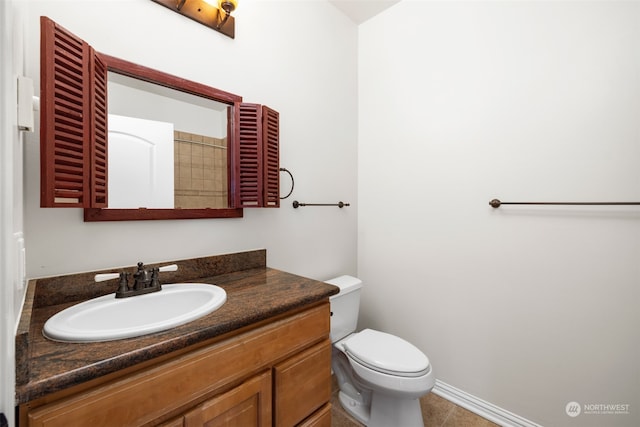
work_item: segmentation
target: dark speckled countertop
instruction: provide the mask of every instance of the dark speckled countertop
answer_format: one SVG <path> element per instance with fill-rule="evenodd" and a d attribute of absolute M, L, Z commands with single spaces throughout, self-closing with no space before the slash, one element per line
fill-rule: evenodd
<path fill-rule="evenodd" d="M 184 325 L 166 331 L 135 338 L 93 343 L 65 343 L 48 340 L 42 334 L 43 325 L 49 317 L 67 307 L 87 299 L 114 292 L 118 280 L 98 283 L 93 282 L 93 274 L 109 271 L 101 271 L 30 281 L 24 308 L 16 337 L 16 404 L 22 404 L 49 394 L 197 344 L 235 330 L 289 311 L 319 302 L 338 292 L 337 287 L 318 281 L 266 267 L 266 250 L 247 252 L 147 265 L 150 267 L 175 263 L 179 266 L 178 272 L 161 273 L 162 283 L 193 282 L 216 284 L 227 291 L 227 301 L 221 308 L 208 315 Z"/>

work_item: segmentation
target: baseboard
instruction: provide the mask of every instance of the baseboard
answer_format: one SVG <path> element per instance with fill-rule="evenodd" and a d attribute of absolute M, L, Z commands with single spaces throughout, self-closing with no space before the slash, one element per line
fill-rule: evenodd
<path fill-rule="evenodd" d="M 482 417 L 491 421 L 503 427 L 543 427 L 538 424 L 524 418 L 458 389 L 437 379 L 436 383 L 431 392 Z"/>

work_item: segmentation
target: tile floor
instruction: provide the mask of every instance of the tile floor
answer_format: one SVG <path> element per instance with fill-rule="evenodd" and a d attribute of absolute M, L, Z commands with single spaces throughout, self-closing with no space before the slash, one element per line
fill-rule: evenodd
<path fill-rule="evenodd" d="M 432 393 L 429 393 L 421 399 L 421 405 L 424 423 L 425 427 L 497 427 L 498 425 L 448 401 Z M 338 388 L 334 378 L 332 390 L 332 427 L 362 427 L 363 425 L 345 412 L 338 399 Z M 399 426 L 389 426 L 392 427 L 401 427 Z"/>

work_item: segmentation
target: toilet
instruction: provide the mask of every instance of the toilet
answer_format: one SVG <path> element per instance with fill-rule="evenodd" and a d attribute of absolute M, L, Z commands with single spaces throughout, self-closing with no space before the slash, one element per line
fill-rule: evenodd
<path fill-rule="evenodd" d="M 368 328 L 356 333 L 362 281 L 357 278 L 344 275 L 325 282 L 340 287 L 340 292 L 330 298 L 331 314 L 332 368 L 340 388 L 339 399 L 344 409 L 357 420 L 369 427 L 424 427 L 419 398 L 433 389 L 435 378 L 427 356 L 412 344 L 397 336 Z"/>

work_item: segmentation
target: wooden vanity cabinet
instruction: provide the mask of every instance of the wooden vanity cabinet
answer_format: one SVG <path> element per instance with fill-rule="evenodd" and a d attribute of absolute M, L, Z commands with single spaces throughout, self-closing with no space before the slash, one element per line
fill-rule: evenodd
<path fill-rule="evenodd" d="M 331 375 L 330 370 L 331 344 L 329 338 L 329 302 L 319 304 L 189 352 L 181 354 L 157 364 L 72 394 L 66 391 L 57 400 L 55 394 L 20 406 L 20 427 L 29 426 L 47 427 L 72 425 L 98 427 L 103 426 L 143 426 L 160 425 L 165 427 L 220 426 L 262 427 L 275 426 L 330 426 L 330 411 Z"/>

